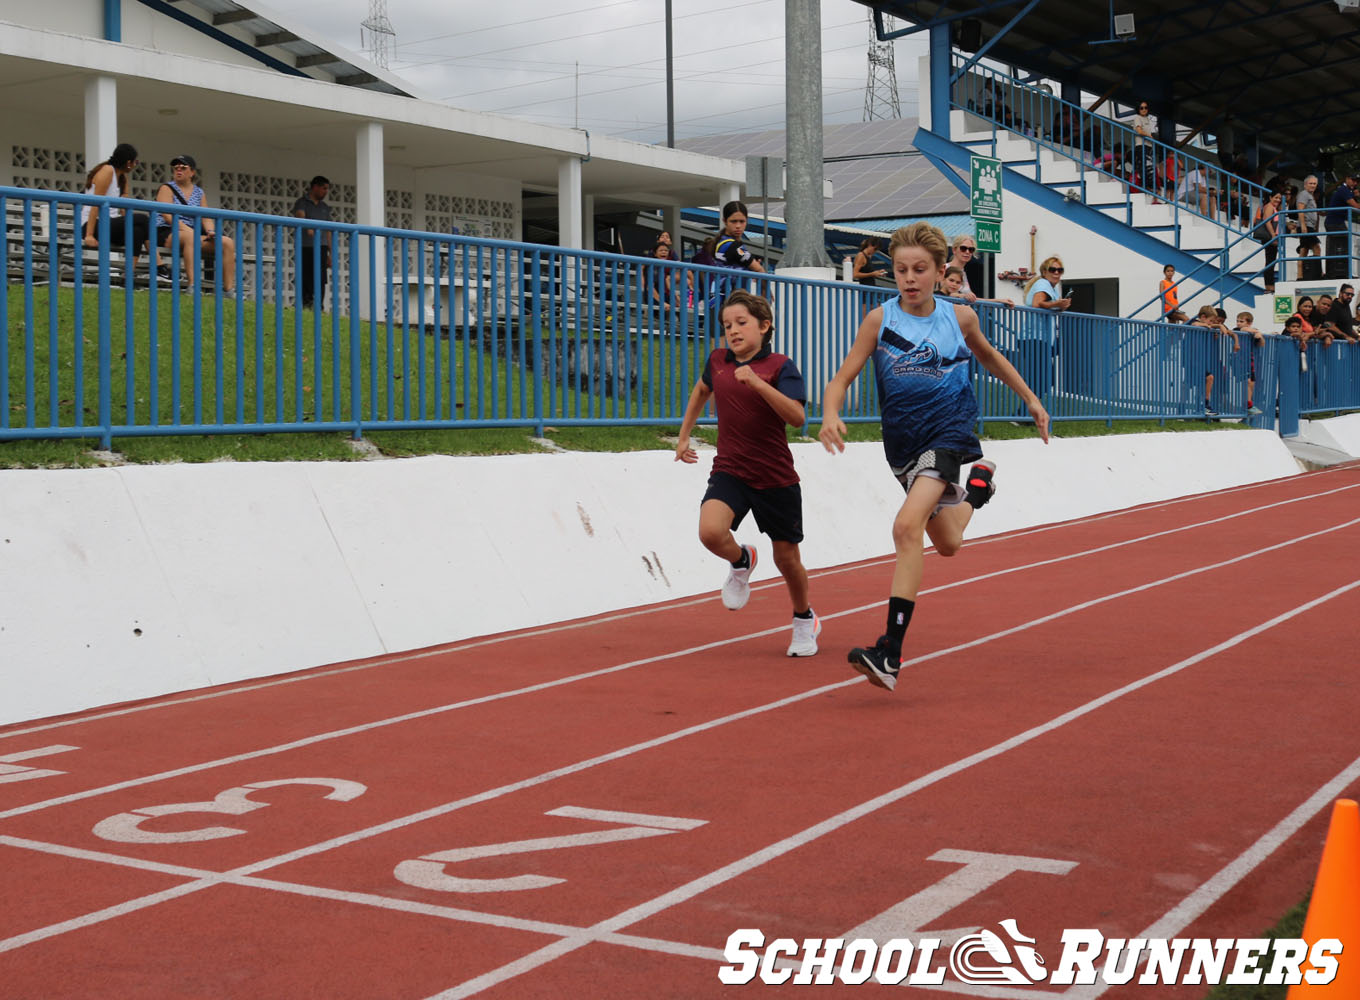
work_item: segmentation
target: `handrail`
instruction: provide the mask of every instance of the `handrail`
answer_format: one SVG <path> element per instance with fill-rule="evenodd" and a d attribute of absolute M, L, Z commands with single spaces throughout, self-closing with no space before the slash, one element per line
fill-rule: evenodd
<path fill-rule="evenodd" d="M 1133 193 L 1137 190 L 1159 197 L 1167 193 L 1176 211 L 1181 210 L 1179 185 L 1195 171 L 1202 171 L 1205 191 L 1203 205 L 1185 204 L 1183 211 L 1235 231 L 1251 231 L 1250 218 L 1267 194 L 1266 189 L 1200 157 L 1152 137 L 1140 136 L 1130 127 L 1024 83 L 993 67 L 975 65 L 952 86 L 951 106 L 978 116 L 1000 129 L 1028 138 L 1039 146 L 1080 161 L 1082 166 L 1125 183 L 1127 204 L 1131 218 Z M 1138 146 L 1155 152 L 1154 173 L 1163 178 L 1168 160 L 1175 171 L 1169 193 L 1140 175 L 1144 164 L 1136 162 Z M 1127 172 L 1114 171 L 1113 150 L 1123 151 Z M 963 61 L 963 55 L 954 51 L 950 56 L 956 68 Z M 1218 199 L 1224 203 L 1225 220 L 1218 219 Z M 1235 226 L 1226 219 L 1239 223 L 1245 214 L 1248 222 Z M 1210 203 L 1208 192 L 1214 192 L 1215 199 Z M 1036 161 L 1036 181 L 1041 179 Z"/>

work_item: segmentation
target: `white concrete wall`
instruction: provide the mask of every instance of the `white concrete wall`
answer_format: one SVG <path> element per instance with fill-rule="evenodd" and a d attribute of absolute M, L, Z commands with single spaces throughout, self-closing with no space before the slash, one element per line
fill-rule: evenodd
<path fill-rule="evenodd" d="M 44 471 L 0 471 L 0 724 L 50 716 L 95 706 L 429 645 L 716 590 L 726 569 L 696 541 L 696 521 L 712 451 L 691 467 L 660 451 L 619 455 L 585 453 L 340 463 L 231 463 Z M 991 443 L 987 453 L 999 463 L 997 499 L 974 518 L 971 537 L 1297 473 L 1298 467 L 1274 433 L 1243 431 Z M 794 449 L 804 486 L 807 566 L 826 567 L 891 553 L 890 522 L 902 498 L 876 444 L 853 445 L 839 457 L 807 443 Z M 755 579 L 775 577 L 767 542 L 748 522 L 738 534 L 765 554 Z"/>

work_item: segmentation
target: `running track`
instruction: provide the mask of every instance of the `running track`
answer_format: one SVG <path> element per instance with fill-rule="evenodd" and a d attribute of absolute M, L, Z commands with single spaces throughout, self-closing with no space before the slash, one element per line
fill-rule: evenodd
<path fill-rule="evenodd" d="M 913 937 L 1013 919 L 1055 958 L 1063 927 L 1099 927 L 1108 937 L 1251 936 L 1267 928 L 1312 885 L 1331 800 L 1360 793 L 1360 680 L 1354 669 L 1360 638 L 1360 469 L 1352 466 L 975 541 L 953 560 L 927 555 L 926 584 L 897 693 L 874 689 L 845 664 L 844 649 L 878 635 L 890 565 L 886 559 L 814 573 L 813 600 L 826 624 L 817 658 L 786 659 L 788 601 L 778 580 L 759 585 L 742 613 L 725 612 L 714 594 L 598 618 L 0 729 L 0 991 L 7 999 L 68 997 L 209 998 L 697 997 L 729 994 L 716 977 L 727 935 L 748 926 L 773 937 Z M 910 994 L 1092 998 L 1098 991 L 953 985 Z M 1104 996 L 1203 997 L 1205 987 L 1110 987 Z"/>

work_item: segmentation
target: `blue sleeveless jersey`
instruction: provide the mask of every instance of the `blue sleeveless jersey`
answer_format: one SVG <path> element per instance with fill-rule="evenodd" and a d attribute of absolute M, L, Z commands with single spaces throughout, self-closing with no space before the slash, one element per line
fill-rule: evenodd
<path fill-rule="evenodd" d="M 982 454 L 974 429 L 979 413 L 971 383 L 969 365 L 972 354 L 967 347 L 952 304 L 937 298 L 931 315 L 919 318 L 904 311 L 896 298 L 883 304 L 883 320 L 873 358 L 881 410 L 884 448 L 889 464 L 898 468 L 909 464 L 924 452 L 941 447 L 962 452 L 961 461 L 970 461 Z"/>

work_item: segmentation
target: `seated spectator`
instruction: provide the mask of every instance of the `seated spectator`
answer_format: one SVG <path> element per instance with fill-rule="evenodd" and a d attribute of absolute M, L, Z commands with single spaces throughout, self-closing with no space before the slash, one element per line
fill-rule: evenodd
<path fill-rule="evenodd" d="M 673 252 L 669 256 L 674 260 L 674 250 L 672 238 L 668 231 L 662 230 L 657 236 L 650 255 L 655 257 L 660 255 L 656 251 L 663 245 Z"/>
<path fill-rule="evenodd" d="M 119 143 L 109 158 L 88 171 L 85 194 L 115 197 L 128 197 L 128 176 L 139 161 L 137 149 L 128 143 Z M 143 213 L 126 214 L 122 208 L 110 207 L 109 214 L 110 249 L 121 253 L 127 243 L 127 227 L 131 227 L 132 252 L 134 261 L 149 241 L 149 216 Z M 82 207 L 81 226 L 83 246 L 93 248 L 98 247 L 98 223 L 101 210 L 99 206 L 87 205 Z"/>
<path fill-rule="evenodd" d="M 652 301 L 666 310 L 672 310 L 681 299 L 692 305 L 692 296 L 688 293 L 692 283 L 692 273 L 682 274 L 673 267 L 660 265 L 650 267 L 649 284 Z M 654 250 L 654 256 L 659 261 L 668 263 L 671 259 L 671 246 L 667 243 L 658 242 Z"/>
<path fill-rule="evenodd" d="M 1179 309 L 1175 309 L 1168 313 L 1165 317 L 1165 322 L 1184 325 L 1190 322 L 1188 315 Z"/>
<path fill-rule="evenodd" d="M 1356 342 L 1360 337 L 1356 332 L 1351 305 L 1354 298 L 1354 290 L 1351 284 L 1341 284 L 1337 297 L 1331 305 L 1325 317 L 1329 324 L 1338 332 L 1339 336 L 1349 342 Z"/>
<path fill-rule="evenodd" d="M 1175 199 L 1193 207 L 1197 206 L 1202 214 L 1209 218 L 1216 218 L 1217 192 L 1210 188 L 1206 169 L 1200 164 L 1189 160 L 1186 165 L 1189 168 L 1181 179 L 1176 191 Z"/>
<path fill-rule="evenodd" d="M 1079 132 L 1073 108 L 1068 105 L 1063 105 L 1054 117 L 1051 138 L 1057 145 L 1070 146 L 1079 140 Z"/>
<path fill-rule="evenodd" d="M 206 216 L 196 219 L 162 212 L 161 219 L 167 229 L 159 241 L 162 247 L 171 247 L 176 225 L 178 226 L 181 254 L 187 274 L 192 274 L 195 221 L 201 229 L 200 247 L 205 259 L 209 259 L 216 253 L 215 220 Z M 162 203 L 198 207 L 207 207 L 206 197 L 201 187 L 196 184 L 196 162 L 192 156 L 182 154 L 174 157 L 170 162 L 172 178 L 158 189 L 156 200 Z M 234 292 L 236 268 L 235 242 L 229 236 L 221 235 L 223 289 L 228 296 Z"/>

